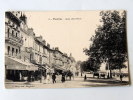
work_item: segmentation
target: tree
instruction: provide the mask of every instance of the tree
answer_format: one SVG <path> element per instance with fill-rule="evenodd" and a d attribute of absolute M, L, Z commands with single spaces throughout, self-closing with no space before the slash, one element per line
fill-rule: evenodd
<path fill-rule="evenodd" d="M 115 11 L 101 11 L 100 16 L 101 16 L 101 20 L 100 20 L 102 24 L 101 26 L 98 26 L 95 32 L 95 35 L 91 37 L 92 44 L 89 49 L 86 49 L 84 50 L 85 54 L 89 56 L 90 57 L 88 61 L 89 63 L 90 59 L 91 58 L 95 58 L 95 60 L 98 69 L 98 67 L 102 62 L 106 62 L 108 64 L 108 68 L 110 71 L 110 76 L 112 76 L 111 74 L 111 70 L 114 69 L 121 69 L 122 67 L 126 67 L 122 64 L 127 60 L 127 54 L 126 31 L 126 13 L 125 11 L 121 12 Z"/>
<path fill-rule="evenodd" d="M 84 61 L 80 63 L 80 67 L 82 72 L 85 71 L 91 71 L 95 72 L 99 70 L 100 67 L 95 64 L 98 64 L 94 62 L 96 61 L 92 58 L 90 59 L 88 60 L 90 61 Z"/>

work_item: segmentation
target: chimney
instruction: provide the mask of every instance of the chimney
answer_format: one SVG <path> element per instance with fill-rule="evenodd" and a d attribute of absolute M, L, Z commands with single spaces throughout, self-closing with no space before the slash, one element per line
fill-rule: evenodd
<path fill-rule="evenodd" d="M 48 43 L 47 42 L 47 47 L 50 48 L 50 44 Z"/>
<path fill-rule="evenodd" d="M 70 53 L 70 57 L 72 57 L 72 53 Z"/>
<path fill-rule="evenodd" d="M 54 47 L 56 48 L 54 49 L 59 51 L 59 48 L 58 47 Z"/>
<path fill-rule="evenodd" d="M 43 41 L 41 40 L 43 39 L 41 35 L 36 37 L 39 41 Z"/>
<path fill-rule="evenodd" d="M 34 36 L 33 28 L 28 28 L 28 30 L 29 34 Z"/>
<path fill-rule="evenodd" d="M 38 37 L 41 41 L 42 40 L 42 36 L 41 35 Z"/>
<path fill-rule="evenodd" d="M 25 14 L 21 12 L 20 20 L 22 20 L 26 25 L 27 23 L 27 18 Z"/>
<path fill-rule="evenodd" d="M 44 40 L 42 41 L 44 45 L 46 45 L 46 41 Z"/>

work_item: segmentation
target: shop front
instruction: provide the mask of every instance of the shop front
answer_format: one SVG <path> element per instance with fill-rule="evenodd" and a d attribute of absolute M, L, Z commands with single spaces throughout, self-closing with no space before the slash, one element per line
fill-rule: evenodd
<path fill-rule="evenodd" d="M 21 60 L 16 58 L 5 56 L 5 65 L 6 73 L 5 71 L 6 77 L 5 75 L 6 79 L 7 82 L 7 80 L 16 81 L 28 81 L 26 80 L 31 81 L 33 79 L 35 71 L 38 70 L 38 66 L 35 65 L 31 63 L 21 61 Z"/>

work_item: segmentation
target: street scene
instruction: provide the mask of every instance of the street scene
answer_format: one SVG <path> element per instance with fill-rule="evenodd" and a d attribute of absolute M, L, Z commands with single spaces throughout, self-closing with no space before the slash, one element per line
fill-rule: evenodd
<path fill-rule="evenodd" d="M 53 84 L 52 79 L 52 77 L 49 83 L 46 82 L 46 80 L 42 80 L 42 82 L 38 81 L 30 82 L 9 82 L 11 81 L 6 82 L 6 87 L 9 88 L 80 88 L 78 87 L 82 88 L 91 87 L 96 87 L 111 86 L 117 86 L 128 85 L 128 78 L 123 78 L 123 82 L 121 83 L 119 79 L 119 77 L 111 79 L 106 79 L 102 78 L 96 79 L 98 78 L 93 78 L 91 74 L 85 74 L 87 75 L 87 79 L 85 80 L 84 81 L 84 77 L 80 77 L 80 76 L 70 80 L 68 77 L 64 83 L 61 82 L 60 78 L 58 78 L 56 79 L 56 83 Z"/>
<path fill-rule="evenodd" d="M 126 12 L 122 10 L 121 11 L 111 10 L 106 11 L 69 11 L 65 12 L 61 11 L 55 12 L 35 12 L 13 11 L 9 11 L 5 12 L 5 87 L 10 89 L 17 88 L 78 88 L 91 87 L 114 86 L 122 86 L 130 84 L 130 78 L 128 62 L 127 42 L 126 23 Z"/>

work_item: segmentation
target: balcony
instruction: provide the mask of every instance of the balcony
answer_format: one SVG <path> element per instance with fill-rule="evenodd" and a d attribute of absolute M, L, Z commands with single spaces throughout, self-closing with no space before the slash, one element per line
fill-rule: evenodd
<path fill-rule="evenodd" d="M 23 40 L 20 38 L 13 35 L 9 33 L 10 34 L 6 33 L 5 36 L 5 41 L 14 45 L 18 46 L 22 46 L 23 44 Z"/>
<path fill-rule="evenodd" d="M 21 54 L 19 54 L 13 53 L 12 55 L 11 50 L 8 54 L 7 51 L 5 54 L 6 56 L 14 58 L 21 59 Z"/>

